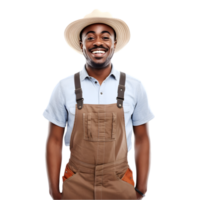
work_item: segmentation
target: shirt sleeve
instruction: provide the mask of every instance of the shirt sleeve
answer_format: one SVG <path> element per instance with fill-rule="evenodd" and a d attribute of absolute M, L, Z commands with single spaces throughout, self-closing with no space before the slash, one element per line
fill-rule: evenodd
<path fill-rule="evenodd" d="M 54 88 L 49 101 L 47 108 L 44 110 L 43 115 L 46 119 L 60 127 L 65 127 L 68 120 L 68 113 L 65 104 L 64 97 L 62 91 L 62 87 L 61 89 L 60 81 Z"/>
<path fill-rule="evenodd" d="M 135 126 L 137 126 L 146 123 L 155 117 L 150 108 L 148 102 L 147 94 L 145 89 L 142 83 L 140 82 L 137 92 L 137 98 L 136 96 L 137 101 L 135 106 L 134 111 L 132 115 L 132 125 Z"/>

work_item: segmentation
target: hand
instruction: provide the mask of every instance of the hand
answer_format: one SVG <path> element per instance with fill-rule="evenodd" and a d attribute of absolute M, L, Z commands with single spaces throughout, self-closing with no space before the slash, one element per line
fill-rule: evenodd
<path fill-rule="evenodd" d="M 138 200 L 142 199 L 144 197 L 136 191 L 137 199 Z"/>
<path fill-rule="evenodd" d="M 62 198 L 62 193 L 60 192 L 58 192 L 53 195 L 54 200 L 61 200 Z"/>
<path fill-rule="evenodd" d="M 60 192 L 61 191 L 53 192 L 49 190 L 49 195 L 51 200 L 53 196 L 53 199 L 55 200 L 61 200 L 62 198 L 62 193 Z"/>

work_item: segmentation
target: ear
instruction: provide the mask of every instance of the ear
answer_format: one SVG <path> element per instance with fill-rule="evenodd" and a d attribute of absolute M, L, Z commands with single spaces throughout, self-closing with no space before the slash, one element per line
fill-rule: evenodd
<path fill-rule="evenodd" d="M 81 40 L 79 40 L 80 48 L 83 49 L 83 45 Z"/>
<path fill-rule="evenodd" d="M 115 40 L 114 43 L 114 48 L 116 48 L 117 42 L 117 40 Z"/>

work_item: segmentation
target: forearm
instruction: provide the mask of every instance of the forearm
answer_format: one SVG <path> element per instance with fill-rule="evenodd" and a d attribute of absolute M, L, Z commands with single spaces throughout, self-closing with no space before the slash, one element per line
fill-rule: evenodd
<path fill-rule="evenodd" d="M 146 134 L 145 136 L 139 137 L 135 137 L 135 158 L 137 175 L 136 186 L 142 193 L 145 193 L 147 190 L 147 186 L 148 176 L 150 164 L 150 141 L 148 136 Z"/>
<path fill-rule="evenodd" d="M 46 151 L 46 162 L 47 170 L 49 185 L 49 191 L 51 196 L 53 197 L 57 194 L 59 193 L 59 182 L 60 170 L 62 158 L 62 142 L 56 140 L 52 138 L 50 138 L 47 140 Z"/>

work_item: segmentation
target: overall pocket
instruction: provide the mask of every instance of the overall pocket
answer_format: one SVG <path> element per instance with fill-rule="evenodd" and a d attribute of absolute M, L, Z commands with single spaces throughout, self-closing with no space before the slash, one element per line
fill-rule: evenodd
<path fill-rule="evenodd" d="M 112 113 L 83 113 L 83 124 L 84 138 L 85 140 L 96 141 L 111 141 L 115 140 L 115 133 L 117 129 L 117 116 L 115 112 L 110 112 Z"/>
<path fill-rule="evenodd" d="M 130 184 L 135 187 L 135 178 L 133 174 L 133 173 L 130 168 L 128 168 L 125 173 L 121 180 L 126 182 Z"/>
<path fill-rule="evenodd" d="M 134 186 L 135 185 L 134 182 L 132 174 L 132 171 L 129 167 L 125 169 L 118 169 L 115 173 L 117 180 L 116 184 L 118 188 L 118 191 L 120 191 L 120 199 L 137 199 L 137 195 Z"/>
<path fill-rule="evenodd" d="M 70 179 L 70 177 L 74 176 L 78 173 L 73 172 L 69 167 L 67 163 L 64 174 L 62 177 L 63 181 L 64 182 L 69 179 Z"/>

